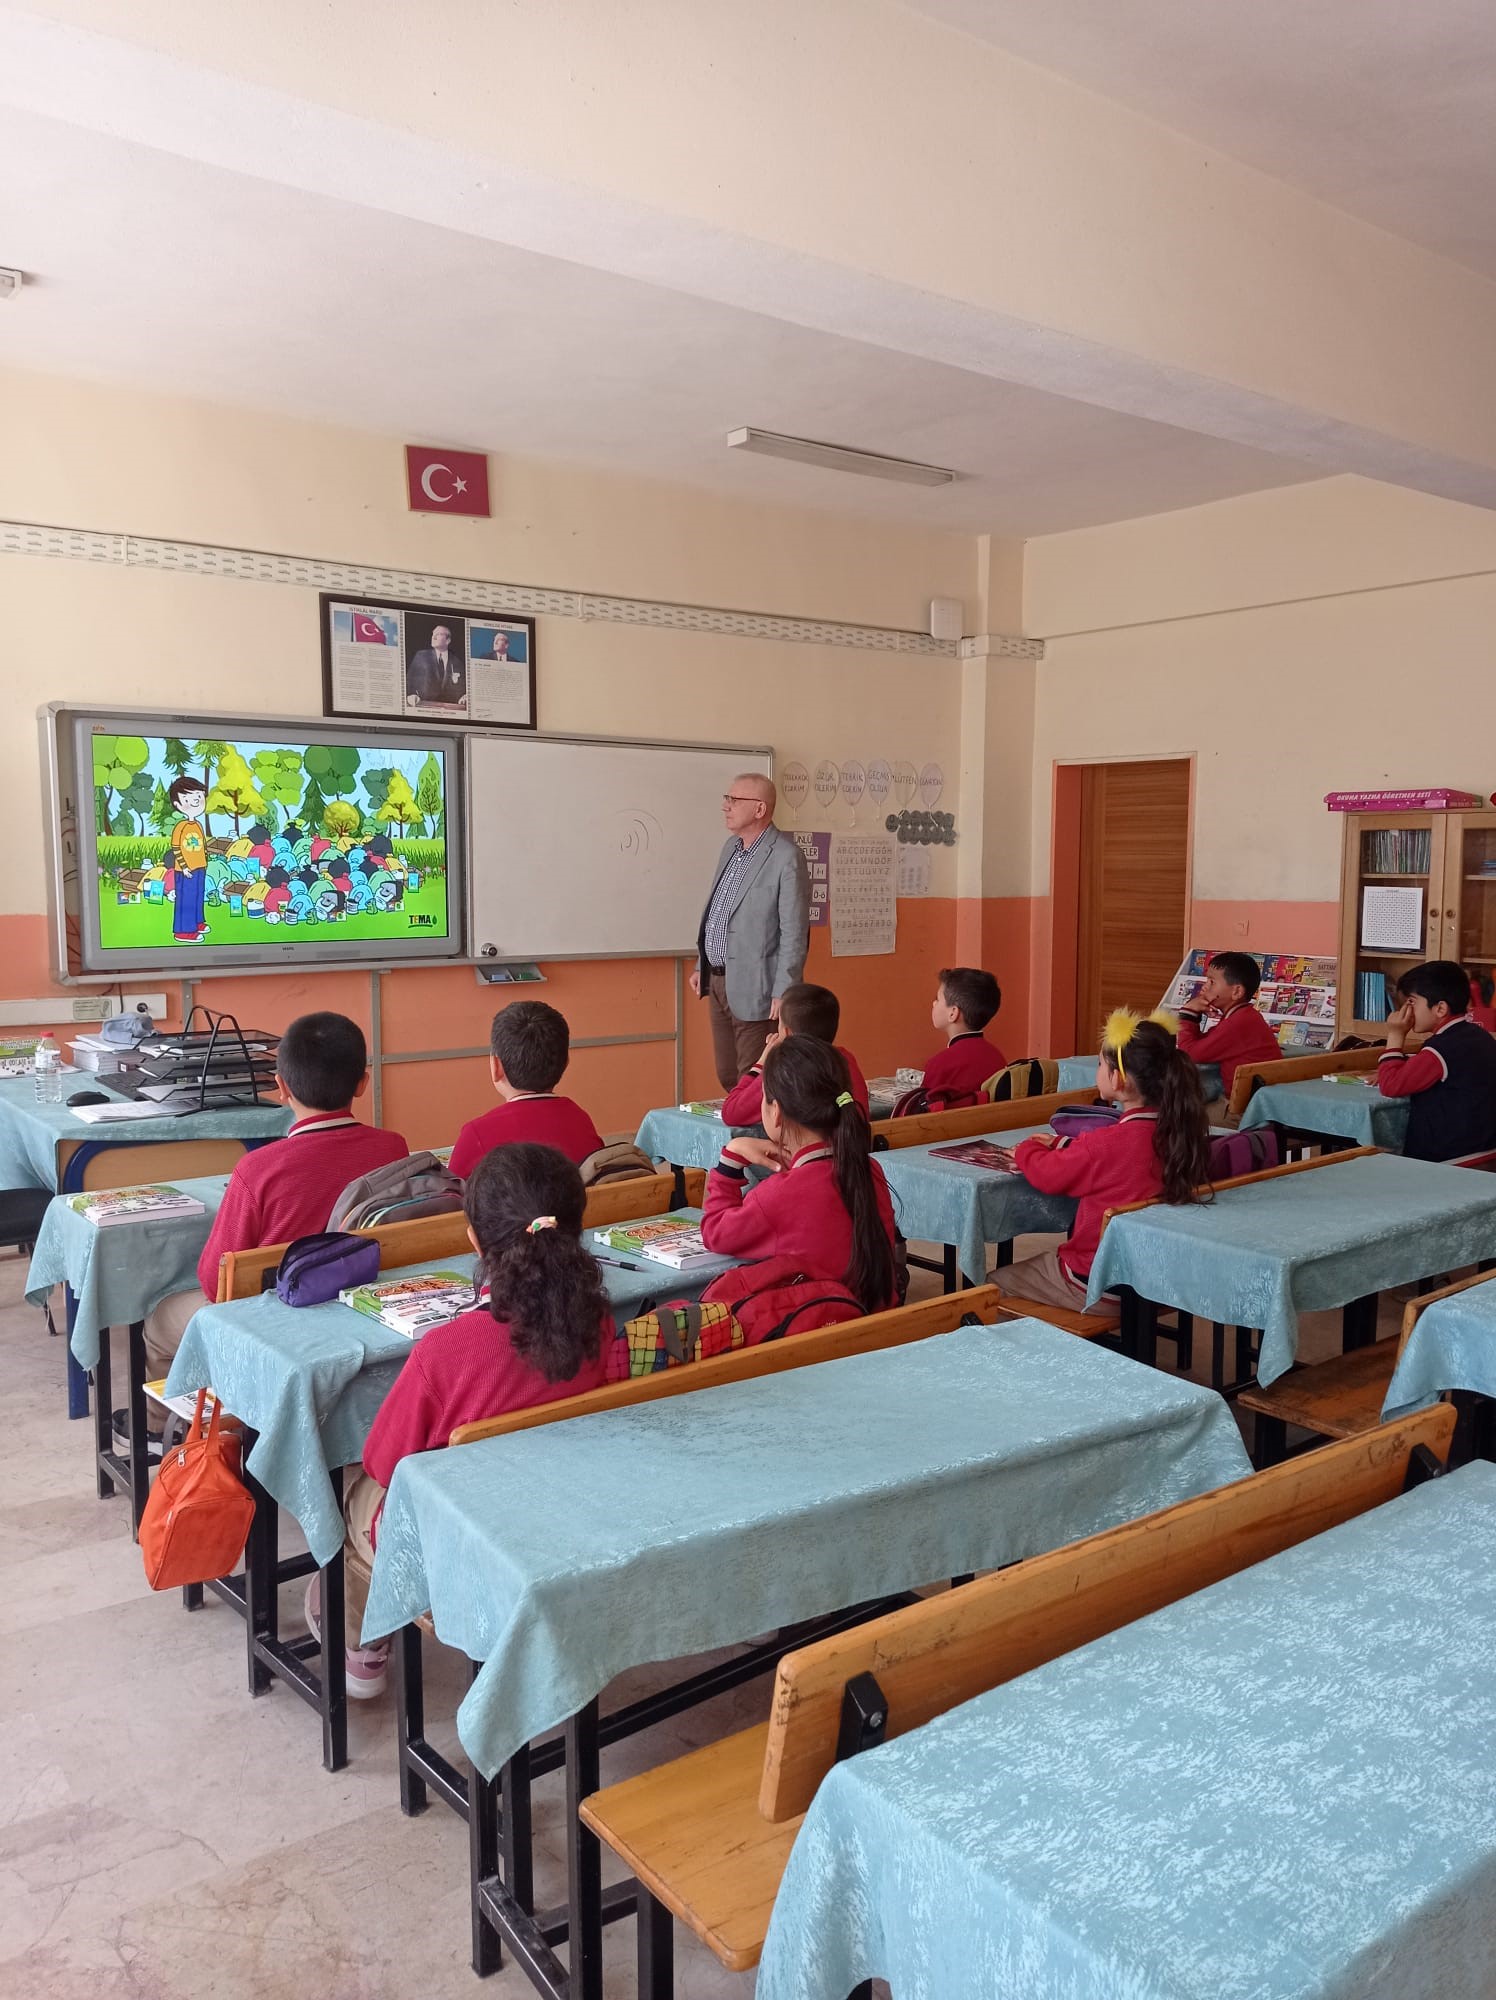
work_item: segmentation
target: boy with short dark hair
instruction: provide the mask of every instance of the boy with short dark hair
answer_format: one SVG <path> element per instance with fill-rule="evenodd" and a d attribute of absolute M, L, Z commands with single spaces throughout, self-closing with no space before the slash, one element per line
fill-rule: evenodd
<path fill-rule="evenodd" d="M 573 1100 L 555 1094 L 569 1061 L 569 1027 L 564 1015 L 544 1002 L 519 1000 L 500 1010 L 492 1022 L 490 1068 L 493 1085 L 502 1102 L 492 1110 L 468 1122 L 460 1132 L 449 1163 L 452 1172 L 465 1180 L 483 1156 L 498 1145 L 518 1141 L 550 1145 L 579 1165 L 604 1144 L 591 1119 Z"/>
<path fill-rule="evenodd" d="M 1230 1094 L 1237 1069 L 1245 1062 L 1280 1061 L 1283 1051 L 1269 1023 L 1253 1003 L 1261 982 L 1261 969 L 1252 954 L 1227 950 L 1210 957 L 1200 991 L 1179 1014 L 1178 1046 L 1200 1066 L 1214 1065 L 1220 1069 L 1223 1097 Z M 1208 1013 L 1218 1016 L 1208 1029 L 1204 1024 Z"/>
<path fill-rule="evenodd" d="M 1378 1063 L 1378 1084 L 1382 1094 L 1410 1097 L 1408 1130 L 1403 1150 L 1406 1157 L 1431 1161 L 1449 1160 L 1464 1154 L 1496 1148 L 1496 1038 L 1470 1018 L 1471 984 L 1467 970 L 1455 961 L 1420 963 L 1398 982 L 1404 1003 L 1387 1023 L 1388 1047 Z M 1404 1045 L 1410 1032 L 1430 1037 L 1421 1049 L 1410 1055 Z"/>
<path fill-rule="evenodd" d="M 923 1080 L 925 1097 L 932 1111 L 959 1108 L 978 1103 L 980 1086 L 1006 1066 L 1006 1055 L 982 1033 L 1001 1007 L 1001 991 L 994 976 L 980 968 L 954 967 L 941 969 L 931 1013 L 932 1025 L 946 1036 L 946 1046 L 926 1063 Z"/>
<path fill-rule="evenodd" d="M 724 1100 L 720 1113 L 724 1123 L 739 1127 L 756 1125 L 761 1121 L 763 1060 L 769 1049 L 792 1035 L 805 1035 L 835 1047 L 846 1063 L 852 1094 L 865 1113 L 870 1109 L 867 1085 L 856 1058 L 836 1041 L 840 1023 L 840 1006 L 836 994 L 826 987 L 806 982 L 796 982 L 786 989 L 781 999 L 779 1015 L 760 1059 L 744 1075 Z"/>
<path fill-rule="evenodd" d="M 340 1013 L 322 1012 L 299 1016 L 284 1030 L 275 1055 L 281 1099 L 295 1114 L 285 1138 L 243 1155 L 234 1168 L 197 1267 L 200 1290 L 179 1292 L 163 1300 L 144 1322 L 149 1376 L 166 1373 L 192 1314 L 217 1296 L 219 1261 L 228 1252 L 285 1242 L 325 1230 L 338 1197 L 353 1181 L 408 1154 L 406 1139 L 397 1133 L 360 1123 L 351 1108 L 368 1086 L 367 1043 L 358 1025 Z"/>

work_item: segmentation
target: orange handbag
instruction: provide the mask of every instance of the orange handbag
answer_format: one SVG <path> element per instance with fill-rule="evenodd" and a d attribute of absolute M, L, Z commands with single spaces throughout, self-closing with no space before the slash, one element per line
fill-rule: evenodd
<path fill-rule="evenodd" d="M 254 1514 L 254 1501 L 239 1475 L 242 1436 L 238 1428 L 221 1428 L 221 1408 L 215 1399 L 209 1427 L 202 1427 L 207 1390 L 199 1390 L 195 1415 L 186 1439 L 166 1453 L 142 1514 L 138 1537 L 147 1581 L 156 1591 L 210 1581 L 231 1573 L 242 1554 Z"/>

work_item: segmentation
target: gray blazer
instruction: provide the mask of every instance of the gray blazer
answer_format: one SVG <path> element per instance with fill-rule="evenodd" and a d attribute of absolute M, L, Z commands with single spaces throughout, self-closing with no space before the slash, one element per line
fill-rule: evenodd
<path fill-rule="evenodd" d="M 803 854 L 795 839 L 770 825 L 749 852 L 749 867 L 728 920 L 728 947 L 725 979 L 727 1004 L 737 1020 L 758 1021 L 769 1017 L 773 1000 L 801 978 L 808 950 L 809 908 L 809 878 Z M 712 899 L 709 893 L 698 929 L 698 956 L 703 996 L 708 989 L 708 965 L 705 949 L 706 916 Z M 729 859 L 735 842 L 730 839 L 723 845 L 713 880 L 713 891 Z"/>

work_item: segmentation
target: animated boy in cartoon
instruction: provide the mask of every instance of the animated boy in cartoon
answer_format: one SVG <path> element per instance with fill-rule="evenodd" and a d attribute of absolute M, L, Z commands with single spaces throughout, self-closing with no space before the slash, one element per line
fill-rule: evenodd
<path fill-rule="evenodd" d="M 182 816 L 171 829 L 170 844 L 174 874 L 174 939 L 180 942 L 196 942 L 209 932 L 204 919 L 207 858 L 207 835 L 200 817 L 206 806 L 206 786 L 204 781 L 185 773 L 174 781 L 167 794 L 172 805 Z"/>

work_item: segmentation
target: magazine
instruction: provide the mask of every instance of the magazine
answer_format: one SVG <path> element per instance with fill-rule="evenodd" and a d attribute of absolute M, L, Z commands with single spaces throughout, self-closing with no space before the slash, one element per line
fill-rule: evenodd
<path fill-rule="evenodd" d="M 472 1278 L 451 1270 L 438 1270 L 341 1289 L 338 1295 L 341 1302 L 414 1341 L 436 1326 L 446 1324 L 474 1306 L 477 1296 Z"/>
<path fill-rule="evenodd" d="M 206 1212 L 204 1202 L 169 1184 L 152 1184 L 82 1193 L 67 1198 L 71 1208 L 86 1220 L 98 1227 L 141 1221 L 201 1215 Z"/>
<path fill-rule="evenodd" d="M 717 1260 L 716 1254 L 708 1250 L 702 1240 L 699 1221 L 693 1217 L 675 1214 L 615 1225 L 593 1231 L 593 1241 L 600 1250 L 637 1255 L 682 1271 Z"/>
<path fill-rule="evenodd" d="M 1003 1148 L 991 1140 L 977 1140 L 932 1148 L 930 1157 L 957 1161 L 992 1171 L 1012 1173 L 1017 1171 Z"/>
<path fill-rule="evenodd" d="M 701 1117 L 719 1117 L 725 1098 L 718 1098 L 683 1101 L 678 1107 L 682 1112 Z"/>

